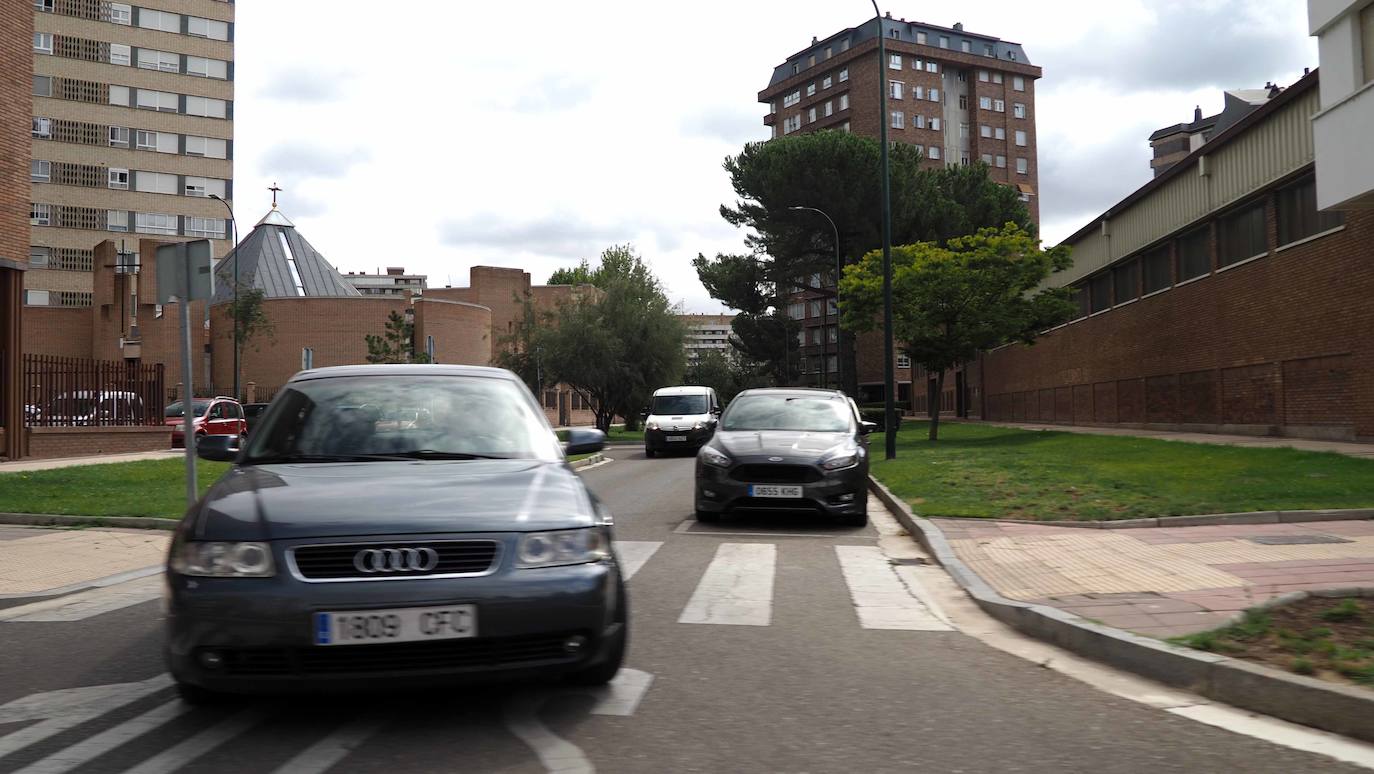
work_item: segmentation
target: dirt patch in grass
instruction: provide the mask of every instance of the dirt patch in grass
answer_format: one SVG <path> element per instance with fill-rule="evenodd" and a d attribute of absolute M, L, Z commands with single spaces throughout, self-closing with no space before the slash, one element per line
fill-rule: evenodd
<path fill-rule="evenodd" d="M 1256 661 L 1291 672 L 1374 689 L 1374 598 L 1330 598 L 1310 597 L 1298 602 L 1265 611 L 1247 611 L 1244 620 L 1229 627 L 1173 639 L 1176 643 L 1233 657 Z"/>

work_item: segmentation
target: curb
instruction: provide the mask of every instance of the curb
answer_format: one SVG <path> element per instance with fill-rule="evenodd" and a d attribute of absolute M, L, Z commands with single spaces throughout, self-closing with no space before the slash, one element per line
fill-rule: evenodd
<path fill-rule="evenodd" d="M 569 463 L 570 467 L 574 470 L 577 470 L 606 461 L 603 453 L 597 452 L 588 457 Z"/>
<path fill-rule="evenodd" d="M 1146 677 L 1176 688 L 1183 688 L 1219 702 L 1374 743 L 1374 690 L 1328 683 L 1235 659 L 1171 645 L 1162 641 L 1094 623 L 1055 608 L 1011 600 L 1000 595 L 956 556 L 940 529 L 912 513 L 908 505 L 870 475 L 870 488 L 904 527 L 986 613 L 1021 632 L 1087 657 Z"/>
<path fill-rule="evenodd" d="M 0 513 L 0 524 L 39 526 L 116 527 L 121 528 L 175 530 L 181 520 L 149 517 L 99 516 L 85 516 L 42 514 Z"/>
<path fill-rule="evenodd" d="M 972 524 L 1009 524 L 1091 529 L 1127 529 L 1181 527 L 1220 525 L 1247 525 L 1334 521 L 1350 521 L 1374 519 L 1374 508 L 1356 509 L 1329 509 L 1247 512 L 1096 521 L 989 519 L 991 518 L 938 517 L 942 520 L 962 522 Z"/>

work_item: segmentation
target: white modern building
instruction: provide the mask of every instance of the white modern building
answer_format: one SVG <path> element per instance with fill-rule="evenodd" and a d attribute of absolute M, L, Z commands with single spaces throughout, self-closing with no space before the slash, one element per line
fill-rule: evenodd
<path fill-rule="evenodd" d="M 369 274 L 364 272 L 347 272 L 342 278 L 364 295 L 402 296 L 409 292 L 419 296 L 427 286 L 427 275 L 407 274 L 403 267 L 387 267 L 384 273 Z"/>
<path fill-rule="evenodd" d="M 686 314 L 679 314 L 678 317 L 686 330 L 684 345 L 689 365 L 696 362 L 705 351 L 717 350 L 728 356 L 733 356 L 733 348 L 729 342 L 734 315 Z"/>
<path fill-rule="evenodd" d="M 1313 117 L 1316 158 L 1317 202 L 1321 209 L 1374 209 L 1374 160 L 1370 140 L 1374 133 L 1374 3 L 1369 0 L 1308 0 L 1310 34 L 1318 37 L 1320 65 L 1320 109 Z"/>

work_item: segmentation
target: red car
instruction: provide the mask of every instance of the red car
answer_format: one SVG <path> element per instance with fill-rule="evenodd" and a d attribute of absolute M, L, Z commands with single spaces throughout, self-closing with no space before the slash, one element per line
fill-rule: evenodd
<path fill-rule="evenodd" d="M 192 426 L 198 438 L 210 435 L 238 435 L 241 445 L 246 437 L 248 425 L 241 405 L 234 398 L 220 397 L 191 400 Z M 164 414 L 166 425 L 173 427 L 172 440 L 173 447 L 184 447 L 185 415 L 182 401 L 176 401 L 166 407 Z"/>

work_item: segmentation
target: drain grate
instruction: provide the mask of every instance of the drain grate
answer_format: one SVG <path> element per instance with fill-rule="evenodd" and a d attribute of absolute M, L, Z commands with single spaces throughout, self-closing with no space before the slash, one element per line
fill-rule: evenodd
<path fill-rule="evenodd" d="M 1278 535 L 1274 536 L 1263 536 L 1247 538 L 1252 542 L 1265 545 L 1294 545 L 1350 543 L 1355 541 L 1348 539 L 1330 535 Z"/>

